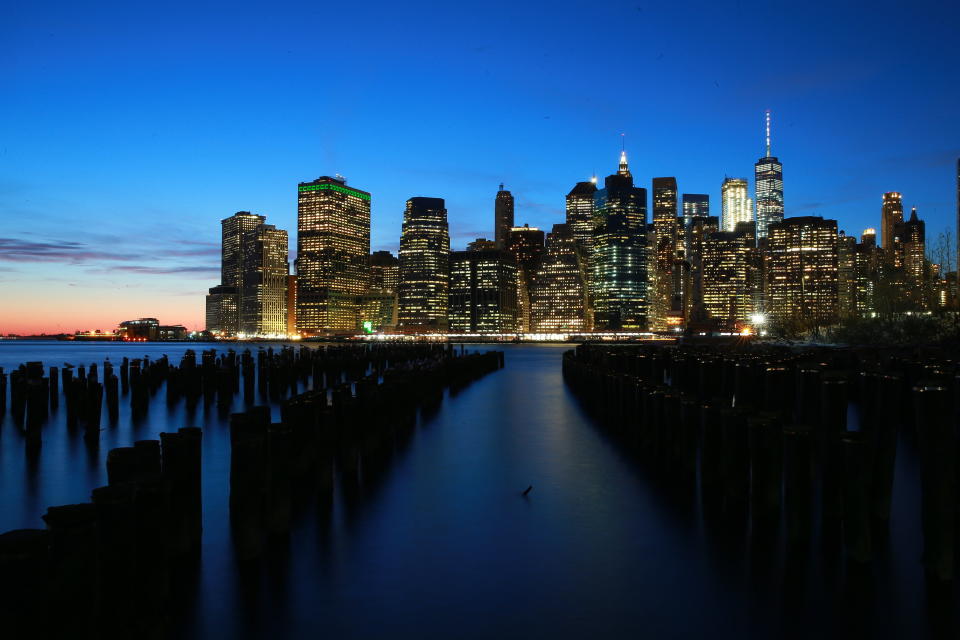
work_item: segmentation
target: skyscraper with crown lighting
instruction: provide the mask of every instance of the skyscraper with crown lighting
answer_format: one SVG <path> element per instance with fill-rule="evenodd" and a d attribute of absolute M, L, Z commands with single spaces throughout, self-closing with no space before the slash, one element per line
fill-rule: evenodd
<path fill-rule="evenodd" d="M 771 152 L 770 117 L 770 110 L 766 111 L 765 128 L 766 153 L 755 164 L 756 228 L 757 239 L 760 241 L 768 236 L 768 228 L 770 224 L 781 222 L 784 217 L 784 206 L 782 164 Z"/>

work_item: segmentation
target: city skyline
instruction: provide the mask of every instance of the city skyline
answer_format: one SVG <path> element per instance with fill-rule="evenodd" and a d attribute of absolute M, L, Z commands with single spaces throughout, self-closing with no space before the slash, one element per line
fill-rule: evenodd
<path fill-rule="evenodd" d="M 750 176 L 748 194 L 754 196 L 753 165 L 764 153 L 763 111 L 774 112 L 774 153 L 785 166 L 786 216 L 822 215 L 853 236 L 879 224 L 881 194 L 902 192 L 906 212 L 916 205 L 931 245 L 940 231 L 954 228 L 959 125 L 951 115 L 959 88 L 944 82 L 957 56 L 949 46 L 950 8 L 905 15 L 894 7 L 881 7 L 867 15 L 841 6 L 828 26 L 799 8 L 776 19 L 793 24 L 769 59 L 757 61 L 748 45 L 722 46 L 724 25 L 760 32 L 774 21 L 762 6 L 747 3 L 730 15 L 705 3 L 684 26 L 701 48 L 687 51 L 675 33 L 660 35 L 657 28 L 688 16 L 673 9 L 626 6 L 592 8 L 588 17 L 605 26 L 572 44 L 564 35 L 581 20 L 577 12 L 559 10 L 546 17 L 531 7 L 478 13 L 465 8 L 409 8 L 404 16 L 387 10 L 365 24 L 369 34 L 359 42 L 335 32 L 325 44 L 290 44 L 317 10 L 308 8 L 261 22 L 261 14 L 197 12 L 187 21 L 151 14 L 151 27 L 133 39 L 143 8 L 119 15 L 106 8 L 49 12 L 26 6 L 5 27 L 11 97 L 0 108 L 4 140 L 0 208 L 11 222 L 0 236 L 0 293 L 17 303 L 0 310 L 0 332 L 29 333 L 112 327 L 121 318 L 149 316 L 199 329 L 204 323 L 203 297 L 220 272 L 217 220 L 246 209 L 293 234 L 297 214 L 291 183 L 339 173 L 373 194 L 371 250 L 397 250 L 404 201 L 416 195 L 445 198 L 454 250 L 478 236 L 493 237 L 490 195 L 501 181 L 516 199 L 515 223 L 548 229 L 564 220 L 564 197 L 576 182 L 607 174 L 623 132 L 637 186 L 648 189 L 654 176 L 676 176 L 679 193 L 708 193 L 718 214 L 722 176 Z M 396 60 L 388 59 L 408 26 L 421 23 L 438 26 L 439 44 L 456 52 L 457 63 L 435 60 L 432 49 L 407 46 Z M 288 86 L 324 60 L 356 88 L 349 97 L 313 87 L 293 96 Z M 437 87 L 436 112 L 425 118 L 404 104 L 416 86 Z M 569 79 L 581 77 L 597 87 L 626 75 L 639 81 L 608 97 Z M 908 47 L 888 48 L 875 34 L 893 20 Z M 814 29 L 826 44 L 812 52 L 800 42 Z M 256 56 L 235 32 L 258 34 Z M 663 90 L 651 97 L 642 78 L 655 78 Z M 69 63 L 57 75 L 43 72 L 70 54 Z M 484 34 L 495 28 L 504 35 L 492 49 Z M 50 36 L 52 45 L 34 42 L 37 29 Z M 196 41 L 183 49 L 173 47 L 175 38 Z M 265 72 L 249 81 L 251 68 Z"/>

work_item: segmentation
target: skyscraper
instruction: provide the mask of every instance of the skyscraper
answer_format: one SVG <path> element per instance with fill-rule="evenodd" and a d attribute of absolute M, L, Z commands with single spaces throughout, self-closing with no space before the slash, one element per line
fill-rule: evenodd
<path fill-rule="evenodd" d="M 238 330 L 239 315 L 237 307 L 238 294 L 235 286 L 219 285 L 209 289 L 205 302 L 206 330 L 217 335 L 235 335 Z"/>
<path fill-rule="evenodd" d="M 398 324 L 401 329 L 407 331 L 442 331 L 448 329 L 448 304 L 450 248 L 446 208 L 443 198 L 415 197 L 408 200 L 405 209 L 399 248 L 399 301 Z"/>
<path fill-rule="evenodd" d="M 722 231 L 735 232 L 736 225 L 741 222 L 753 222 L 753 204 L 752 199 L 748 197 L 748 183 L 746 179 L 725 177 L 721 187 L 722 208 Z"/>
<path fill-rule="evenodd" d="M 279 337 L 287 335 L 287 278 L 289 273 L 288 254 L 288 236 L 286 231 L 278 229 L 273 225 L 262 224 L 245 233 L 242 241 L 243 265 L 240 292 L 240 322 L 239 333 L 248 336 L 262 336 Z"/>
<path fill-rule="evenodd" d="M 894 232 L 898 239 L 897 246 L 902 255 L 897 259 L 905 272 L 910 286 L 920 287 L 925 279 L 926 272 L 925 231 L 925 223 L 918 218 L 916 207 L 912 207 L 909 219 L 898 226 Z"/>
<path fill-rule="evenodd" d="M 882 246 L 887 255 L 887 259 L 892 262 L 894 261 L 895 248 L 895 226 L 903 222 L 903 216 L 902 195 L 898 192 L 888 192 L 883 194 L 883 199 L 881 215 L 881 238 Z"/>
<path fill-rule="evenodd" d="M 546 241 L 546 252 L 531 291 L 531 332 L 552 332 L 583 331 L 588 329 L 586 269 L 573 230 L 569 224 L 555 224 Z"/>
<path fill-rule="evenodd" d="M 594 196 L 597 190 L 596 183 L 592 181 L 576 182 L 576 184 L 566 196 L 566 222 L 569 226 L 575 240 L 584 250 L 588 256 L 592 243 L 592 227 L 594 208 Z"/>
<path fill-rule="evenodd" d="M 733 232 L 713 232 L 705 238 L 702 245 L 702 278 L 703 306 L 712 318 L 728 329 L 739 328 L 749 323 L 754 310 L 751 282 L 750 239 L 746 234 Z"/>
<path fill-rule="evenodd" d="M 674 177 L 653 178 L 652 186 L 654 241 L 654 253 L 651 272 L 652 285 L 650 323 L 652 329 L 661 331 L 667 329 L 667 317 L 670 312 L 680 310 L 681 291 L 677 288 L 682 284 L 674 276 L 675 271 L 680 268 L 677 264 L 678 202 L 677 182 Z"/>
<path fill-rule="evenodd" d="M 705 194 L 688 194 L 686 193 L 682 195 L 682 210 L 685 228 L 689 226 L 694 217 L 706 217 L 710 216 L 709 195 Z"/>
<path fill-rule="evenodd" d="M 595 196 L 592 268 L 593 273 L 591 298 L 593 302 L 595 328 L 603 330 L 643 330 L 647 328 L 647 267 L 646 246 L 647 196 L 646 189 L 635 187 L 627 164 L 626 153 L 622 152 L 618 172 L 605 178 L 605 187 L 597 191 Z"/>
<path fill-rule="evenodd" d="M 501 183 L 495 199 L 495 240 L 498 248 L 504 248 L 509 231 L 514 225 L 514 199 L 510 191 L 504 189 L 504 185 Z"/>
<path fill-rule="evenodd" d="M 782 166 L 777 157 L 771 155 L 770 118 L 769 109 L 766 113 L 766 153 L 755 164 L 756 220 L 756 233 L 758 241 L 768 236 L 768 225 L 784 220 L 784 208 Z"/>
<path fill-rule="evenodd" d="M 837 224 L 835 220 L 826 220 L 821 217 L 806 216 L 786 218 L 781 222 L 771 224 L 768 229 L 769 249 L 769 312 L 775 321 L 782 323 L 795 323 L 819 325 L 834 322 L 838 314 L 838 239 Z"/>
<path fill-rule="evenodd" d="M 376 251 L 370 255 L 370 288 L 367 294 L 362 297 L 362 328 L 367 331 L 387 329 L 396 327 L 398 316 L 398 303 L 399 263 L 398 258 L 388 251 Z"/>
<path fill-rule="evenodd" d="M 510 333 L 516 330 L 517 308 L 517 270 L 514 258 L 508 251 L 493 249 L 481 249 L 469 251 L 458 251 L 450 253 L 449 324 L 451 331 L 465 333 Z"/>
<path fill-rule="evenodd" d="M 370 245 L 370 193 L 348 186 L 344 178 L 323 176 L 311 182 L 298 184 L 298 253 L 296 263 L 298 279 L 297 315 L 298 331 L 305 336 L 355 332 L 360 324 L 360 297 L 367 292 L 369 284 L 368 264 Z"/>
<path fill-rule="evenodd" d="M 531 293 L 534 281 L 539 270 L 544 253 L 544 245 L 545 235 L 543 231 L 535 227 L 531 227 L 527 224 L 522 227 L 514 227 L 509 231 L 506 241 L 506 249 L 514 256 L 517 267 L 517 300 L 518 330 L 522 332 L 529 332 L 531 328 Z"/>

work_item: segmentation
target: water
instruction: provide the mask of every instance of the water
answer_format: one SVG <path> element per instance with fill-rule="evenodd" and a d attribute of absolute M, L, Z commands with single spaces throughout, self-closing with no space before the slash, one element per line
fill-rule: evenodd
<path fill-rule="evenodd" d="M 204 538 L 200 564 L 180 569 L 173 619 L 173 638 L 402 637 L 406 638 L 649 637 L 807 637 L 812 634 L 899 637 L 951 634 L 957 601 L 931 602 L 923 583 L 915 458 L 907 442 L 899 452 L 891 532 L 870 579 L 851 575 L 813 549 L 805 561 L 786 568 L 781 554 L 754 549 L 741 537 L 707 527 L 694 503 L 670 497 L 584 414 L 561 380 L 560 358 L 565 346 L 508 346 L 505 368 L 446 398 L 436 415 L 422 417 L 410 446 L 395 454 L 381 481 L 366 483 L 361 496 L 349 501 L 338 494 L 332 519 L 319 518 L 309 500 L 300 506 L 291 536 L 274 542 L 259 566 L 239 567 L 233 558 L 228 521 L 229 440 L 224 415 L 202 406 L 190 417 L 182 404 L 168 410 L 161 391 L 141 424 L 133 425 L 123 400 L 117 425 L 104 424 L 100 447 L 89 451 L 79 435 L 67 436 L 61 408 L 54 425 L 45 428 L 42 452 L 34 462 L 26 460 L 20 436 L 8 423 L 0 427 L 0 529 L 43 526 L 39 518 L 48 505 L 88 500 L 89 490 L 106 482 L 103 460 L 108 449 L 182 426 L 203 426 Z M 189 345 L 0 343 L 0 365 L 7 369 L 26 360 L 43 360 L 47 366 L 168 353 L 175 362 Z"/>

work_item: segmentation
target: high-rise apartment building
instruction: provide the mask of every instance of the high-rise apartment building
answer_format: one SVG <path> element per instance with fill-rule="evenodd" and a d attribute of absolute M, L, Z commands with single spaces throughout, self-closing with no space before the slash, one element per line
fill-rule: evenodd
<path fill-rule="evenodd" d="M 688 194 L 686 193 L 682 195 L 682 211 L 684 223 L 684 227 L 688 227 L 694 217 L 710 217 L 709 194 Z"/>
<path fill-rule="evenodd" d="M 743 222 L 753 222 L 753 201 L 748 195 L 748 183 L 746 179 L 740 178 L 727 178 L 723 181 L 721 189 L 722 211 L 722 231 L 734 232 L 737 224 Z"/>
<path fill-rule="evenodd" d="M 771 224 L 768 230 L 769 274 L 768 311 L 774 320 L 781 323 L 797 323 L 820 325 L 834 322 L 838 314 L 838 234 L 836 221 L 812 216 L 785 218 L 783 222 Z"/>
<path fill-rule="evenodd" d="M 450 331 L 461 333 L 511 333 L 517 330 L 517 268 L 513 255 L 503 250 L 485 250 L 459 251 L 450 253 L 449 324 Z"/>
<path fill-rule="evenodd" d="M 286 231 L 278 229 L 273 225 L 261 224 L 244 235 L 242 243 L 244 257 L 239 300 L 240 322 L 239 333 L 246 336 L 258 336 L 281 337 L 287 335 L 287 278 L 289 273 L 288 254 L 288 236 Z"/>
<path fill-rule="evenodd" d="M 450 247 L 446 207 L 443 198 L 415 197 L 407 201 L 403 219 L 399 250 L 398 321 L 400 329 L 406 331 L 442 331 L 448 328 L 448 308 Z"/>
<path fill-rule="evenodd" d="M 881 236 L 882 246 L 887 255 L 888 260 L 893 261 L 896 252 L 895 245 L 895 227 L 903 222 L 903 215 L 902 194 L 898 192 L 888 192 L 883 194 L 883 199 L 881 215 Z"/>
<path fill-rule="evenodd" d="M 777 157 L 771 155 L 770 120 L 770 110 L 766 114 L 766 153 L 755 164 L 756 222 L 756 235 L 759 240 L 767 237 L 769 225 L 784 220 L 784 206 L 782 165 Z"/>
<path fill-rule="evenodd" d="M 370 218 L 371 195 L 367 192 L 348 186 L 344 178 L 323 176 L 311 182 L 298 184 L 298 253 L 296 263 L 298 279 L 297 315 L 298 331 L 304 336 L 355 332 L 360 326 L 360 298 L 369 288 Z"/>
<path fill-rule="evenodd" d="M 504 185 L 501 183 L 495 198 L 495 240 L 497 247 L 501 249 L 505 247 L 506 242 L 509 231 L 514 226 L 515 208 L 514 198 L 510 191 L 504 189 Z"/>
<path fill-rule="evenodd" d="M 546 241 L 546 252 L 531 291 L 531 331 L 539 333 L 581 331 L 589 330 L 589 320 L 587 294 L 586 267 L 573 230 L 569 224 L 555 224 Z"/>
<path fill-rule="evenodd" d="M 592 277 L 591 299 L 593 303 L 595 328 L 602 330 L 645 330 L 647 326 L 648 300 L 647 253 L 646 229 L 647 225 L 647 194 L 644 188 L 635 187 L 623 151 L 618 172 L 606 178 L 604 187 L 595 193 L 593 250 L 591 259 Z"/>

